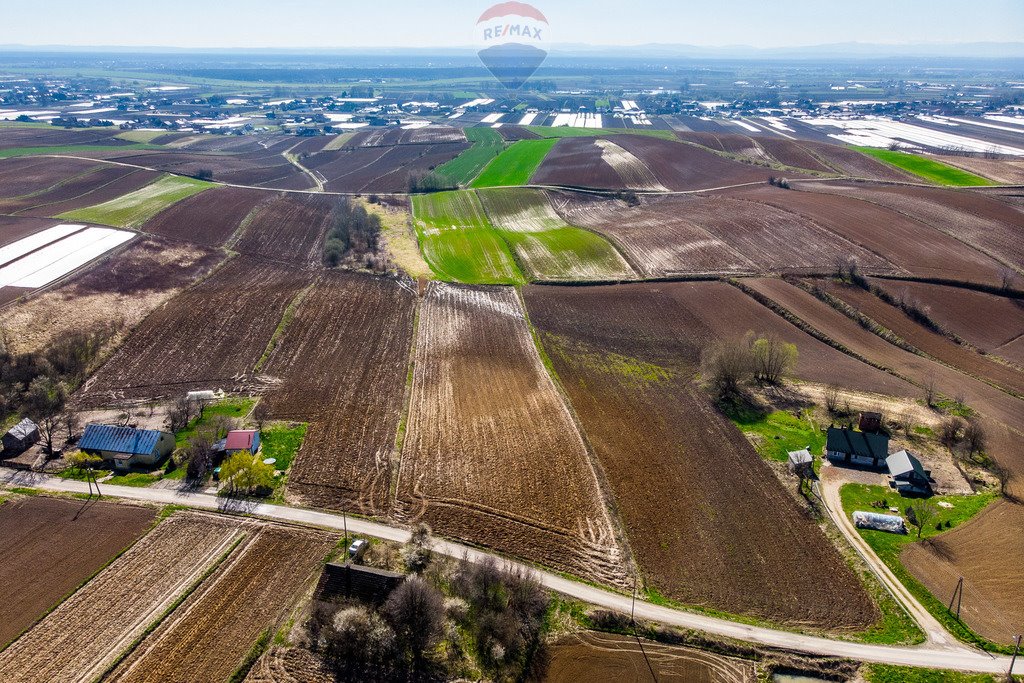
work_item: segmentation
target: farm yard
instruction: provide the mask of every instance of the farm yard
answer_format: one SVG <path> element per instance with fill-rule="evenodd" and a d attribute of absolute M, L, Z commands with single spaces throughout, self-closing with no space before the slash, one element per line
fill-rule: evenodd
<path fill-rule="evenodd" d="M 198 592 L 181 606 L 134 650 L 131 655 L 107 678 L 113 681 L 179 681 L 186 683 L 197 680 L 228 680 L 262 632 L 279 626 L 300 594 L 311 584 L 338 537 L 328 533 L 271 526 L 256 529 L 245 546 L 235 551 L 221 570 L 205 582 Z"/>
<path fill-rule="evenodd" d="M 584 444 L 556 387 L 545 371 L 515 291 L 510 288 L 473 288 L 432 283 L 421 311 L 414 356 L 416 370 L 398 480 L 398 503 L 402 519 L 428 522 L 438 533 L 451 535 L 580 575 L 620 583 L 623 575 L 621 551 Z"/>
<path fill-rule="evenodd" d="M 154 512 L 144 507 L 37 497 L 6 501 L 0 505 L 0 525 L 4 530 L 0 543 L 0 554 L 5 560 L 0 566 L 0 600 L 4 606 L 4 618 L 0 624 L 0 649 L 33 624 L 51 608 L 141 536 L 154 521 Z"/>
<path fill-rule="evenodd" d="M 700 323 L 654 287 L 639 290 L 633 285 L 582 289 L 532 286 L 526 292 L 527 308 L 547 354 L 602 468 L 626 527 L 629 543 L 648 593 L 720 611 L 757 616 L 772 622 L 851 631 L 867 629 L 880 615 L 852 571 L 813 522 L 803 515 L 741 433 L 719 414 L 693 381 L 701 349 L 690 340 L 699 335 Z M 801 568 L 814 566 L 831 579 L 823 584 Z M 786 575 L 784 585 L 775 579 Z"/>
<path fill-rule="evenodd" d="M 164 521 L 12 644 L 0 653 L 0 677 L 9 682 L 48 680 L 57 682 L 88 681 L 99 677 L 155 620 L 196 582 L 243 535 L 236 523 L 194 513 L 179 513 Z"/>
<path fill-rule="evenodd" d="M 405 390 L 414 314 L 414 294 L 393 280 L 330 272 L 319 279 L 298 307 L 282 338 L 267 358 L 260 371 L 281 381 L 264 399 L 274 419 L 300 420 L 312 423 L 288 478 L 288 499 L 331 509 L 354 509 L 364 514 L 385 514 L 389 507 L 388 494 L 393 471 L 392 459 Z"/>

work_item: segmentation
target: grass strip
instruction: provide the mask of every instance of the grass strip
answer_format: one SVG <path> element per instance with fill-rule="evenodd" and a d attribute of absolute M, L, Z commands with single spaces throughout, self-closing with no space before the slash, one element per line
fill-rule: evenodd
<path fill-rule="evenodd" d="M 923 157 L 919 155 L 904 152 L 867 147 L 854 147 L 857 151 L 872 157 L 936 184 L 950 186 L 989 186 L 998 184 L 990 180 L 947 164 Z"/>

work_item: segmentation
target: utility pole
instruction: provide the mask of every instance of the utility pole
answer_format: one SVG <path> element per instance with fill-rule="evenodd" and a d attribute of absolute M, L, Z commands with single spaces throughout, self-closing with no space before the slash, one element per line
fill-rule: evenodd
<path fill-rule="evenodd" d="M 637 588 L 638 582 L 638 578 L 636 574 L 634 574 L 634 582 L 632 594 L 631 615 L 631 622 L 634 627 L 634 635 L 635 633 L 635 605 Z"/>
<path fill-rule="evenodd" d="M 348 552 L 349 544 L 349 540 L 347 528 L 347 513 L 343 510 L 344 533 L 345 539 L 345 549 L 346 555 Z"/>
<path fill-rule="evenodd" d="M 1013 677 L 1015 662 L 1017 658 L 1020 648 L 1022 638 L 1021 634 L 1016 636 L 1015 648 L 1014 653 L 1012 657 L 1008 673 L 1008 679 L 1012 681 Z"/>
<path fill-rule="evenodd" d="M 956 603 L 956 617 L 959 621 L 960 617 L 963 589 L 963 577 L 960 577 L 951 599 L 947 608 L 947 613 L 952 613 L 954 600 Z"/>

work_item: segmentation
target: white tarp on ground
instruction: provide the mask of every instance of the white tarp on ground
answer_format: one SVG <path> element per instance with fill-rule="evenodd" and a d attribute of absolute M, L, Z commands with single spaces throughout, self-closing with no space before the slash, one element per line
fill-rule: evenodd
<path fill-rule="evenodd" d="M 518 123 L 518 125 L 525 126 L 531 125 L 538 116 L 538 113 L 527 113 L 522 117 Z"/>
<path fill-rule="evenodd" d="M 481 122 L 484 123 L 495 123 L 499 121 L 503 117 L 504 113 L 490 113 L 483 118 Z"/>
<path fill-rule="evenodd" d="M 0 267 L 15 259 L 19 258 L 30 252 L 40 248 L 85 228 L 84 225 L 61 224 L 41 231 L 25 237 L 17 241 L 0 248 Z"/>
<path fill-rule="evenodd" d="M 830 136 L 852 144 L 884 148 L 890 146 L 893 142 L 902 141 L 915 145 L 943 150 L 951 149 L 982 153 L 990 152 L 1016 156 L 1024 156 L 1024 147 L 1014 147 L 990 142 L 945 131 L 940 131 L 880 117 L 866 117 L 862 119 L 807 118 L 803 122 L 817 126 L 829 126 L 844 129 L 844 134 L 830 134 Z M 970 123 L 966 120 L 951 118 L 952 121 Z"/>
<path fill-rule="evenodd" d="M 761 129 L 746 122 L 739 120 L 731 120 L 731 124 L 732 123 L 741 127 L 751 132 L 761 132 Z"/>
<path fill-rule="evenodd" d="M 26 288 L 34 288 L 43 286 L 82 266 L 119 245 L 133 238 L 135 233 L 127 231 L 95 227 L 86 229 L 54 242 L 20 259 L 0 268 L 0 287 L 7 286 Z M 69 226 L 77 229 L 83 226 Z"/>
<path fill-rule="evenodd" d="M 855 511 L 853 514 L 853 522 L 857 528 L 864 528 L 901 534 L 907 534 L 906 526 L 902 517 L 895 515 L 891 515 L 862 511 Z"/>
<path fill-rule="evenodd" d="M 570 113 L 558 113 L 552 125 L 554 127 L 561 127 L 565 126 L 577 128 L 603 128 L 603 119 L 601 114 L 585 113 L 578 114 Z"/>

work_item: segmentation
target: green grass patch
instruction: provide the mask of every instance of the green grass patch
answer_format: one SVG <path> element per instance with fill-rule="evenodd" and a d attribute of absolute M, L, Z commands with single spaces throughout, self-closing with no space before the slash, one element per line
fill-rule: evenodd
<path fill-rule="evenodd" d="M 728 415 L 735 425 L 750 438 L 759 454 L 766 459 L 782 462 L 788 462 L 788 452 L 808 448 L 812 454 L 821 454 L 825 441 L 825 436 L 813 419 L 810 412 L 805 410 L 798 416 L 786 411 L 776 411 L 765 414 L 759 414 L 752 411 Z"/>
<path fill-rule="evenodd" d="M 471 187 L 478 188 L 524 185 L 527 184 L 550 150 L 558 142 L 554 137 L 537 140 L 520 140 L 509 147 L 490 162 L 473 182 Z"/>
<path fill-rule="evenodd" d="M 435 173 L 445 179 L 461 186 L 469 185 L 493 159 L 499 155 L 505 148 L 505 142 L 497 130 L 490 128 L 475 127 L 465 129 L 465 133 L 472 146 L 454 159 L 436 168 Z"/>
<path fill-rule="evenodd" d="M 159 145 L 137 144 L 115 146 L 105 145 L 66 145 L 10 148 L 0 150 L 0 159 L 15 157 L 52 154 L 59 155 L 73 155 L 85 152 L 145 149 L 165 149 Z"/>
<path fill-rule="evenodd" d="M 974 674 L 952 671 L 878 664 L 872 664 L 866 666 L 862 673 L 867 683 L 995 683 L 1005 680 L 1005 677 L 998 677 L 987 674 Z"/>
<path fill-rule="evenodd" d="M 94 469 L 91 474 L 88 470 L 69 467 L 55 474 L 56 476 L 63 479 L 86 482 L 98 480 L 111 474 L 112 470 Z"/>
<path fill-rule="evenodd" d="M 1010 648 L 990 642 L 975 633 L 966 625 L 947 612 L 946 604 L 934 596 L 901 564 L 900 555 L 905 547 L 917 541 L 917 530 L 911 527 L 909 534 L 903 535 L 867 529 L 857 529 L 859 533 L 901 582 L 948 631 L 961 640 L 987 650 L 1007 653 Z M 939 512 L 926 528 L 922 530 L 921 539 L 927 539 L 944 533 L 947 521 L 954 528 L 966 522 L 998 497 L 993 493 L 981 493 L 972 495 L 955 495 L 935 496 L 930 500 L 936 504 L 941 501 L 953 504 L 952 508 L 938 508 Z M 887 506 L 898 507 L 902 511 L 913 502 L 887 487 L 861 484 L 845 484 L 840 491 L 844 513 L 851 518 L 853 512 L 859 510 L 889 514 L 888 510 L 875 507 L 871 503 L 884 501 Z M 937 523 L 942 523 L 943 530 L 936 529 Z"/>
<path fill-rule="evenodd" d="M 522 270 L 533 280 L 607 280 L 630 279 L 635 276 L 632 269 L 606 238 L 596 233 L 566 224 L 552 208 L 543 192 L 526 188 L 482 189 L 478 195 L 494 228 L 510 248 Z"/>
<path fill-rule="evenodd" d="M 191 178 L 166 174 L 144 187 L 109 201 L 93 206 L 75 210 L 61 214 L 60 218 L 128 228 L 137 228 L 161 211 L 179 201 L 210 188 L 213 184 Z"/>
<path fill-rule="evenodd" d="M 250 413 L 255 404 L 255 399 L 249 398 L 229 398 L 206 406 L 201 417 L 193 419 L 186 428 L 175 434 L 176 448 L 180 448 L 187 445 L 190 438 L 196 434 L 202 427 L 212 425 L 217 416 L 224 416 L 237 419 L 243 418 Z M 177 469 L 185 469 L 181 467 Z"/>
<path fill-rule="evenodd" d="M 307 425 L 303 423 L 296 425 L 274 425 L 265 427 L 261 434 L 261 454 L 263 458 L 275 458 L 274 468 L 283 472 L 288 470 L 304 439 L 307 429 Z"/>
<path fill-rule="evenodd" d="M 114 137 L 135 143 L 150 143 L 156 138 L 168 134 L 169 131 L 159 130 L 130 130 L 119 133 Z"/>
<path fill-rule="evenodd" d="M 866 147 L 854 147 L 859 151 L 929 181 L 940 185 L 955 186 L 985 186 L 998 184 L 992 181 L 977 175 L 935 160 L 904 152 Z"/>
<path fill-rule="evenodd" d="M 412 196 L 414 222 L 424 259 L 440 279 L 473 284 L 519 284 L 526 282 L 508 246 L 490 223 L 476 194 L 471 191 L 453 191 Z"/>
<path fill-rule="evenodd" d="M 655 129 L 623 128 L 619 129 L 613 128 L 579 128 L 564 126 L 559 127 L 539 126 L 526 126 L 527 129 L 545 138 L 580 137 L 591 137 L 626 134 L 650 136 L 668 140 L 679 141 L 673 130 Z"/>
<path fill-rule="evenodd" d="M 121 475 L 117 475 L 102 483 L 118 486 L 139 487 L 146 487 L 162 479 L 161 476 L 145 473 L 132 472 Z"/>

